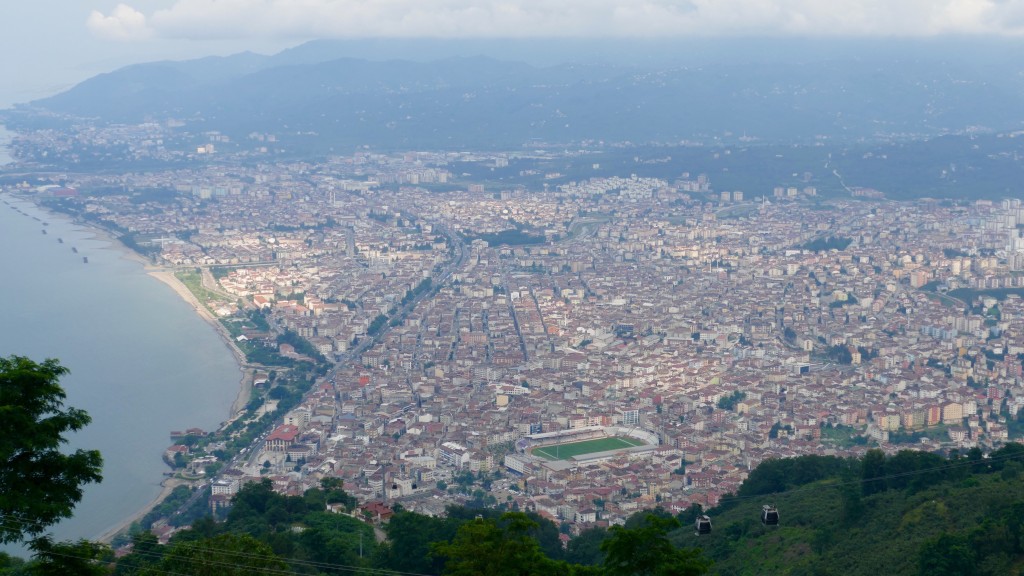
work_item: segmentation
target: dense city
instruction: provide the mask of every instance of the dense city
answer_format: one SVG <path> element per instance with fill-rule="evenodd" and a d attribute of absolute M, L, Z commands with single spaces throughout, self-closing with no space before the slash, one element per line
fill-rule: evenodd
<path fill-rule="evenodd" d="M 270 161 L 274 136 L 253 134 L 246 152 L 222 153 L 216 137 L 183 153 L 165 148 L 160 125 L 76 136 L 74 143 L 44 131 L 14 141 L 22 160 L 61 156 L 72 163 L 81 150 L 113 146 L 132 158 L 181 159 L 181 166 L 126 173 L 54 173 L 4 189 L 108 230 L 147 259 L 149 267 L 176 273 L 236 351 L 247 375 L 245 405 L 219 431 L 174 431 L 166 457 L 181 482 L 210 489 L 201 506 L 216 513 L 248 482 L 269 477 L 277 493 L 297 495 L 337 477 L 370 518 L 387 518 L 395 507 L 438 516 L 452 502 L 535 512 L 566 526 L 566 538 L 591 526 L 620 524 L 637 510 L 659 506 L 673 512 L 718 505 L 763 460 L 810 454 L 861 456 L 869 449 L 990 450 L 1021 434 L 1017 416 L 1024 403 L 1024 238 L 1024 207 L 1019 200 L 893 202 L 881 191 L 856 187 L 821 195 L 809 173 L 755 190 L 718 190 L 703 166 L 679 166 L 674 180 L 631 174 L 570 179 L 560 173 L 519 172 L 540 185 L 467 179 L 456 165 L 510 171 L 528 157 L 581 157 L 560 151 L 387 153 L 362 150 L 318 162 Z M 165 540 L 177 529 L 164 519 L 151 526 Z"/>

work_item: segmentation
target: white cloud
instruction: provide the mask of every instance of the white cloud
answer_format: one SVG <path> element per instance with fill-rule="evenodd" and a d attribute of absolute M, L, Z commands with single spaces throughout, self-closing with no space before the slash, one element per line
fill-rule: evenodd
<path fill-rule="evenodd" d="M 141 12 L 125 4 L 118 4 L 108 17 L 96 10 L 92 11 L 86 22 L 87 28 L 95 35 L 102 38 L 124 41 L 144 39 L 149 37 L 152 31 L 147 27 L 146 16 Z"/>
<path fill-rule="evenodd" d="M 123 39 L 142 37 L 151 30 L 162 38 L 209 39 L 265 38 L 290 39 L 345 37 L 580 37 L 796 35 L 825 36 L 926 36 L 940 34 L 1024 35 L 1024 0 L 176 0 L 169 8 L 156 10 L 148 17 L 128 6 L 119 5 L 109 17 L 93 11 L 88 26 L 99 35 Z"/>

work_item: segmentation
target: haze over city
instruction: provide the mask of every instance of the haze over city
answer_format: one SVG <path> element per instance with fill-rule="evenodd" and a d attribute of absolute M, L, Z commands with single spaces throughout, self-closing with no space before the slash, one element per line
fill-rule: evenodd
<path fill-rule="evenodd" d="M 185 0 L 56 2 L 19 2 L 0 23 L 0 141 L 0 241 L 5 281 L 0 283 L 0 409 L 39 421 L 21 391 L 31 374 L 93 419 L 81 429 L 50 430 L 92 461 L 67 481 L 79 487 L 48 512 L 36 505 L 56 481 L 24 482 L 21 426 L 8 425 L 0 461 L 0 537 L 29 562 L 0 554 L 0 576 L 80 561 L 96 572 L 191 573 L 204 564 L 301 573 L 489 574 L 780 573 L 1007 574 L 1024 563 L 1024 445 L 1024 73 L 1024 1 L 598 0 Z"/>
<path fill-rule="evenodd" d="M 647 1 L 622 3 L 609 0 L 497 1 L 448 0 L 376 2 L 349 0 L 316 0 L 297 3 L 281 0 L 151 0 L 144 2 L 39 0 L 8 3 L 0 27 L 0 47 L 9 57 L 0 62 L 0 73 L 6 78 L 0 104 L 11 104 L 51 95 L 93 75 L 134 63 L 166 59 L 176 60 L 251 51 L 268 54 L 313 39 L 392 38 L 642 38 L 651 39 L 766 38 L 840 38 L 1019 37 L 1024 29 L 1024 4 L 1018 0 L 922 0 L 895 2 L 876 0 L 842 0 L 824 3 L 808 0 Z"/>

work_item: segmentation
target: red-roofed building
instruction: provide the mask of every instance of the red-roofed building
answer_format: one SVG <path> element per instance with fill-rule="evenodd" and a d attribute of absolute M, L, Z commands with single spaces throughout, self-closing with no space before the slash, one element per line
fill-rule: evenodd
<path fill-rule="evenodd" d="M 188 446 L 182 445 L 173 445 L 164 451 L 164 458 L 167 463 L 173 467 L 175 466 L 175 458 L 179 453 L 182 457 L 189 455 L 189 450 Z"/>
<path fill-rule="evenodd" d="M 270 451 L 284 452 L 288 446 L 292 445 L 299 434 L 299 428 L 294 425 L 287 424 L 278 427 L 267 437 L 266 444 L 266 449 Z"/>
<path fill-rule="evenodd" d="M 392 509 L 381 502 L 371 502 L 362 506 L 362 510 L 370 515 L 371 519 L 376 522 L 386 522 L 394 515 L 394 511 Z"/>

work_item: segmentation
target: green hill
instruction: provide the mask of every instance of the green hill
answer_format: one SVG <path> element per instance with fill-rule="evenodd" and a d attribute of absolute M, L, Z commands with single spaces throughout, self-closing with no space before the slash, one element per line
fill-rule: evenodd
<path fill-rule="evenodd" d="M 737 497 L 712 512 L 714 533 L 697 538 L 690 529 L 672 533 L 672 542 L 682 546 L 700 546 L 715 562 L 713 573 L 725 575 L 763 574 L 822 575 L 928 574 L 997 575 L 1018 574 L 1024 562 L 1024 479 L 1020 445 L 1011 445 L 982 460 L 980 452 L 948 459 L 925 453 L 907 451 L 883 459 L 874 451 L 862 460 L 846 461 L 835 459 L 817 468 L 822 478 L 788 483 L 776 494 L 772 478 L 780 468 L 789 474 L 803 465 L 828 459 L 811 456 L 783 462 L 766 462 L 756 469 Z M 773 502 L 779 509 L 781 526 L 766 529 L 759 521 L 760 503 Z"/>
<path fill-rule="evenodd" d="M 707 512 L 713 521 L 713 533 L 697 537 L 692 522 L 703 512 L 697 505 L 675 517 L 661 509 L 636 513 L 621 527 L 590 529 L 561 547 L 558 525 L 535 515 L 494 509 L 449 508 L 447 517 L 439 518 L 398 510 L 381 532 L 353 516 L 324 512 L 327 503 L 353 510 L 355 502 L 334 480 L 299 497 L 274 494 L 268 481 L 243 487 L 225 521 L 197 520 L 192 529 L 175 535 L 170 546 L 159 546 L 149 533 L 134 534 L 135 552 L 115 560 L 109 553 L 93 544 L 59 545 L 54 553 L 23 566 L 0 556 L 0 574 L 26 574 L 41 563 L 54 563 L 58 571 L 73 559 L 97 574 L 233 573 L 316 574 L 547 574 L 563 576 L 606 576 L 640 574 L 801 575 L 946 575 L 977 576 L 1022 574 L 1024 560 L 1024 446 L 1014 443 L 985 456 L 977 449 L 947 457 L 909 450 L 890 455 L 872 449 L 861 459 L 814 456 L 766 461 L 756 468 L 735 495 L 726 495 L 718 507 Z M 760 511 L 764 503 L 776 504 L 782 522 L 776 527 L 761 526 Z"/>

